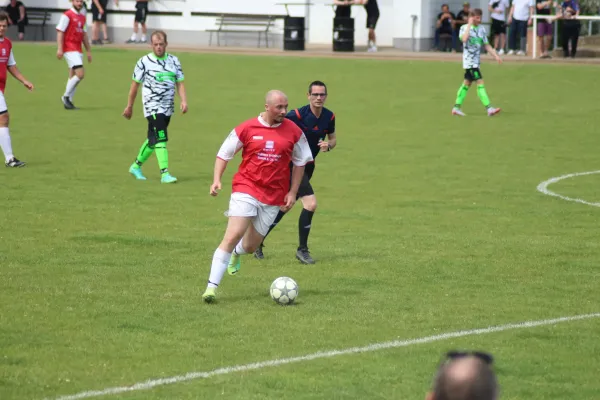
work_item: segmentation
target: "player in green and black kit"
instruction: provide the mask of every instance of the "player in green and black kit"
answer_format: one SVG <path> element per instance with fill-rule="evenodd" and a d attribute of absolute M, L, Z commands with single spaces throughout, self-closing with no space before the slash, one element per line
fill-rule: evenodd
<path fill-rule="evenodd" d="M 486 107 L 488 116 L 492 116 L 500 112 L 500 108 L 492 107 L 484 85 L 483 77 L 480 70 L 480 62 L 481 48 L 485 47 L 486 51 L 492 55 L 499 63 L 503 63 L 501 59 L 489 43 L 486 30 L 481 24 L 482 9 L 476 8 L 469 13 L 468 23 L 460 28 L 459 38 L 463 43 L 463 67 L 465 70 L 464 81 L 458 92 L 454 108 L 452 110 L 452 115 L 465 116 L 461 108 L 469 88 L 473 82 L 477 82 L 477 92 L 482 104 Z"/>
<path fill-rule="evenodd" d="M 127 119 L 131 118 L 133 111 L 133 106 L 140 85 L 143 85 L 142 92 L 144 115 L 148 121 L 148 138 L 143 144 L 135 161 L 128 170 L 137 180 L 147 180 L 140 169 L 142 165 L 155 151 L 160 170 L 162 183 L 173 183 L 178 180 L 168 172 L 168 156 L 167 147 L 168 135 L 167 130 L 171 117 L 175 110 L 174 105 L 174 98 L 177 90 L 180 97 L 180 108 L 183 114 L 187 112 L 187 101 L 185 88 L 183 82 L 184 76 L 179 59 L 175 56 L 166 52 L 167 40 L 166 32 L 156 30 L 151 37 L 153 52 L 139 59 L 134 70 L 127 106 L 122 115 Z"/>

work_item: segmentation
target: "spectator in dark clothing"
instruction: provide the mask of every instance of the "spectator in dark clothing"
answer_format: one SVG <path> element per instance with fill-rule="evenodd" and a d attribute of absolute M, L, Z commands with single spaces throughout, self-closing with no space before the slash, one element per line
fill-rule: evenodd
<path fill-rule="evenodd" d="M 5 10 L 9 16 L 9 25 L 18 25 L 18 36 L 19 40 L 24 40 L 25 31 L 25 27 L 28 23 L 27 14 L 24 4 L 20 1 L 15 0 L 11 0 L 9 4 L 6 6 Z"/>
<path fill-rule="evenodd" d="M 434 40 L 434 47 L 439 49 L 440 39 L 442 34 L 450 35 L 452 39 L 452 51 L 456 51 L 456 43 L 457 35 L 455 30 L 456 20 L 456 16 L 450 12 L 448 4 L 443 4 L 441 8 L 442 12 L 438 15 L 436 23 L 436 28 Z"/>
<path fill-rule="evenodd" d="M 561 2 L 561 14 L 563 22 L 562 31 L 562 44 L 564 57 L 570 57 L 574 58 L 576 54 L 578 41 L 581 25 L 577 18 L 580 11 L 579 3 L 575 0 L 570 0 Z M 571 48 L 569 52 L 569 42 L 571 44 Z"/>

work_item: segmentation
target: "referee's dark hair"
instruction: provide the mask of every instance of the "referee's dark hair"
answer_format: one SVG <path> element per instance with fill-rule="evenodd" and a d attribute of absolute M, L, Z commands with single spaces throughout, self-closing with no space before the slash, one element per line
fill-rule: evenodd
<path fill-rule="evenodd" d="M 313 86 L 325 87 L 325 91 L 327 94 L 327 88 L 325 83 L 321 81 L 317 80 L 312 82 L 311 82 L 308 88 L 308 93 L 311 94 L 312 94 L 312 90 Z"/>

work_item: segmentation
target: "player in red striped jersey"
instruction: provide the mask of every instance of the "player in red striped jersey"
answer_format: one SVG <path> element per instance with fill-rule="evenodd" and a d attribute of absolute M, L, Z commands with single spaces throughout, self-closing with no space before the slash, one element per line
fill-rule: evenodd
<path fill-rule="evenodd" d="M 69 79 L 66 86 L 66 91 L 62 97 L 62 101 L 65 109 L 75 109 L 73 102 L 73 96 L 78 85 L 84 77 L 84 73 L 82 47 L 82 42 L 86 49 L 88 62 L 92 62 L 91 48 L 88 40 L 86 22 L 85 9 L 83 0 L 72 0 L 73 7 L 63 13 L 56 27 L 57 33 L 57 59 L 66 59 L 69 69 Z"/>
<path fill-rule="evenodd" d="M 34 86 L 21 73 L 17 67 L 15 59 L 13 54 L 11 41 L 4 36 L 8 28 L 8 22 L 9 18 L 6 13 L 0 11 L 0 145 L 5 157 L 5 165 L 8 167 L 24 167 L 26 163 L 19 160 L 13 154 L 11 139 L 9 132 L 9 115 L 4 96 L 8 72 L 28 89 L 33 90 Z"/>

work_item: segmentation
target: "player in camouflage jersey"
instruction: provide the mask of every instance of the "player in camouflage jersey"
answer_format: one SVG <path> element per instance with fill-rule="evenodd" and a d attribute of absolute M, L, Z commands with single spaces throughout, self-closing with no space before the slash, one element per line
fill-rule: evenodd
<path fill-rule="evenodd" d="M 142 165 L 155 151 L 160 170 L 162 183 L 174 183 L 178 180 L 168 172 L 168 154 L 166 146 L 168 139 L 167 130 L 171 116 L 175 112 L 174 103 L 175 91 L 177 90 L 181 99 L 180 106 L 182 113 L 187 113 L 187 101 L 185 88 L 183 83 L 184 75 L 178 58 L 171 54 L 166 53 L 167 39 L 166 33 L 162 31 L 156 31 L 151 36 L 151 41 L 153 52 L 139 59 L 134 70 L 127 106 L 122 114 L 126 119 L 130 119 L 133 113 L 133 107 L 140 85 L 143 84 L 142 95 L 144 111 L 144 115 L 148 121 L 148 138 L 143 144 L 135 161 L 128 170 L 137 180 L 147 180 L 140 169 Z"/>
<path fill-rule="evenodd" d="M 482 9 L 475 8 L 469 14 L 468 24 L 462 26 L 460 30 L 459 37 L 463 43 L 463 67 L 465 70 L 464 81 L 458 92 L 454 108 L 452 110 L 452 115 L 466 116 L 461 108 L 469 88 L 473 82 L 477 82 L 477 92 L 482 104 L 486 107 L 488 116 L 492 116 L 500 112 L 500 108 L 492 107 L 484 85 L 483 77 L 480 70 L 480 63 L 481 47 L 485 47 L 486 51 L 490 54 L 500 63 L 502 63 L 501 59 L 493 48 L 488 42 L 486 29 L 481 25 Z"/>

